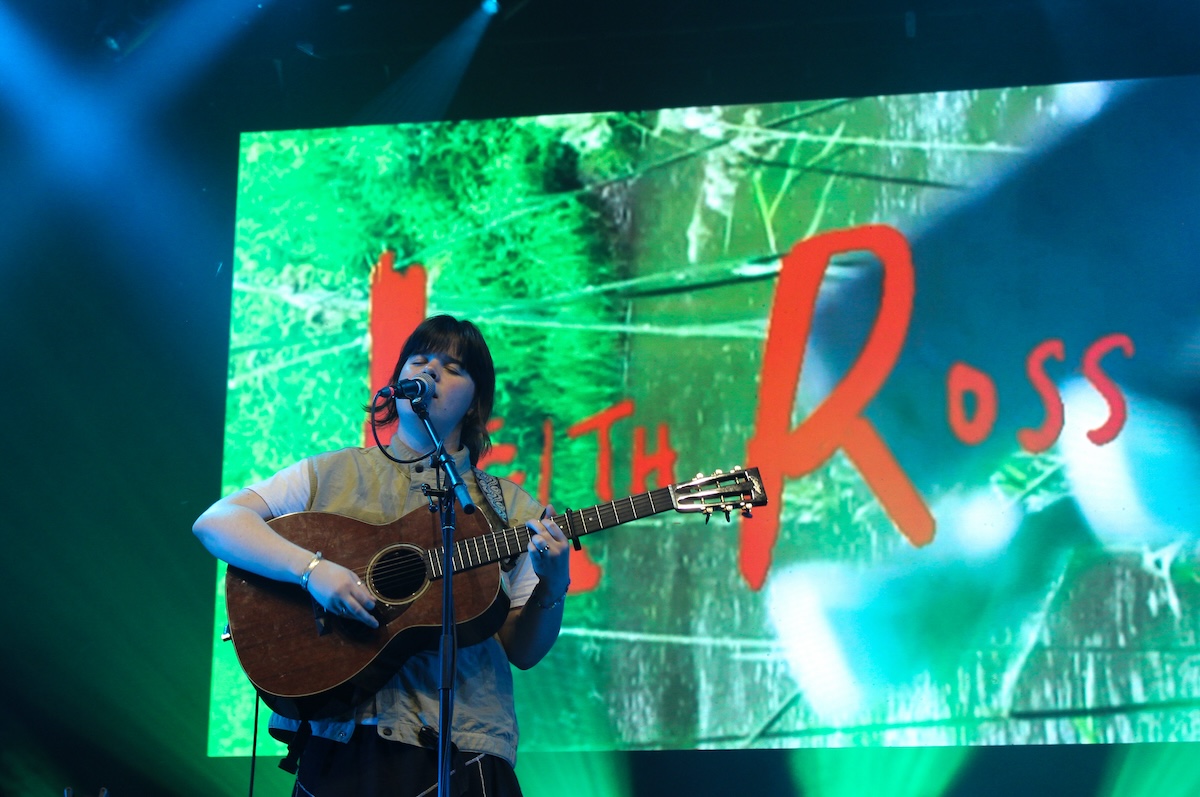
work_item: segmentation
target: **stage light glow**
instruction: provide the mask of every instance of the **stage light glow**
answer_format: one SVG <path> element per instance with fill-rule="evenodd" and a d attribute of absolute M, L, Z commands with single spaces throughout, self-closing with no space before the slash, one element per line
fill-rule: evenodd
<path fill-rule="evenodd" d="M 769 613 L 788 663 L 807 701 L 821 719 L 833 725 L 856 712 L 862 701 L 862 693 L 850 669 L 840 643 L 827 616 L 823 598 L 841 577 L 835 573 L 818 572 L 815 568 L 796 568 L 779 574 L 769 582 L 767 601 Z"/>
<path fill-rule="evenodd" d="M 1189 797 L 1200 793 L 1200 766 L 1197 762 L 1194 748 L 1186 745 L 1154 744 L 1115 747 L 1105 779 L 1105 783 L 1097 793 L 1102 797 Z"/>
<path fill-rule="evenodd" d="M 986 489 L 951 495 L 939 502 L 935 512 L 938 521 L 939 533 L 938 544 L 932 552 L 942 560 L 951 559 L 968 563 L 992 557 L 1002 552 L 1014 536 L 1021 519 L 1021 512 L 1011 499 Z"/>
<path fill-rule="evenodd" d="M 1127 392 L 1128 412 L 1126 424 L 1118 438 L 1103 446 L 1094 446 L 1087 440 L 1087 431 L 1101 426 L 1110 413 L 1107 403 L 1088 383 L 1078 379 L 1064 388 L 1065 423 L 1060 445 L 1073 492 L 1094 533 L 1107 547 L 1129 549 L 1163 547 L 1183 537 L 1193 537 L 1200 519 L 1200 510 L 1190 498 L 1200 477 L 1200 435 L 1188 414 L 1182 409 Z"/>
<path fill-rule="evenodd" d="M 480 42 L 495 12 L 489 11 L 485 3 L 421 59 L 372 101 L 355 118 L 355 124 L 374 123 L 390 123 L 421 120 L 438 120 L 444 118 Z"/>
<path fill-rule="evenodd" d="M 619 752 L 564 752 L 560 753 L 522 753 L 518 760 L 517 772 L 523 792 L 530 797 L 556 797 L 563 794 L 571 794 L 577 797 L 629 797 L 633 792 L 627 754 Z"/>
<path fill-rule="evenodd" d="M 494 15 L 500 11 L 500 5 L 498 0 L 483 0 L 481 6 L 482 10 L 488 14 Z"/>
<path fill-rule="evenodd" d="M 120 85 L 126 91 L 124 98 L 131 108 L 154 110 L 159 102 L 185 87 L 210 64 L 231 41 L 270 6 L 270 0 L 262 0 L 251 13 L 240 0 L 193 0 L 155 21 L 153 33 L 127 62 L 131 72 Z"/>
<path fill-rule="evenodd" d="M 896 747 L 889 748 L 814 749 L 793 751 L 789 756 L 791 774 L 801 793 L 809 797 L 856 797 L 867 794 L 877 797 L 937 797 L 946 793 L 972 753 L 971 749 L 959 747 Z"/>

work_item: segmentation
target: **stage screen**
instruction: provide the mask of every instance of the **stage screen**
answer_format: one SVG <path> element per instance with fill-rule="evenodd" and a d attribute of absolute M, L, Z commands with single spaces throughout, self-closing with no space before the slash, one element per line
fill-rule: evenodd
<path fill-rule="evenodd" d="M 748 519 L 666 512 L 590 535 L 574 556 L 562 637 L 544 662 L 516 676 L 522 751 L 1200 741 L 1197 573 L 1200 365 L 1200 79 L 1178 78 L 712 107 L 244 134 L 241 138 L 223 485 L 228 494 L 310 454 L 369 441 L 363 406 L 386 383 L 404 336 L 428 313 L 472 318 L 488 337 L 499 373 L 488 471 L 511 478 L 559 510 L 587 508 L 719 470 L 756 467 L 770 503 Z M 218 569 L 209 754 L 249 755 L 255 698 L 230 644 L 217 640 L 226 614 Z M 259 752 L 280 751 L 263 733 Z"/>

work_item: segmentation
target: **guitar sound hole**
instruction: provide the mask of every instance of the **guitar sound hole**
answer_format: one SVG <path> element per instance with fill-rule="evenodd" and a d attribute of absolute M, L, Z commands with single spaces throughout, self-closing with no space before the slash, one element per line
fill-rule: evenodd
<path fill-rule="evenodd" d="M 426 582 L 426 568 L 424 560 L 417 549 L 405 546 L 397 546 L 381 552 L 372 563 L 369 570 L 369 582 L 374 593 L 385 601 L 394 602 L 402 602 L 412 598 L 421 591 Z"/>

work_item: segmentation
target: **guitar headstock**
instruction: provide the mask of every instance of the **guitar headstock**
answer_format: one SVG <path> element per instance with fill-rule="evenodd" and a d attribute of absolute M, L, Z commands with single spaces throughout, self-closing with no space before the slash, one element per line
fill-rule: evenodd
<path fill-rule="evenodd" d="M 751 517 L 751 507 L 766 505 L 768 500 L 757 468 L 742 469 L 736 467 L 728 473 L 718 470 L 711 475 L 698 474 L 696 479 L 670 487 L 673 505 L 676 511 L 705 513 L 707 522 L 715 512 L 722 512 L 728 521 L 735 510 L 745 517 Z"/>

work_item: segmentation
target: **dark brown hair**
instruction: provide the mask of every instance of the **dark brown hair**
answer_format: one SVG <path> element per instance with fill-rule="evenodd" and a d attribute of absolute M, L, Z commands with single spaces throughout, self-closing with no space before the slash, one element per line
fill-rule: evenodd
<path fill-rule="evenodd" d="M 487 344 L 480 331 L 472 322 L 447 315 L 438 315 L 427 318 L 419 324 L 403 345 L 389 383 L 395 385 L 407 360 L 414 355 L 445 353 L 457 358 L 471 377 L 475 388 L 474 398 L 462 421 L 460 442 L 468 448 L 471 464 L 476 465 L 480 457 L 490 449 L 491 445 L 486 426 L 492 411 L 495 392 L 495 373 L 493 361 Z M 394 401 L 387 401 L 372 408 L 376 423 L 383 426 L 399 420 Z"/>

